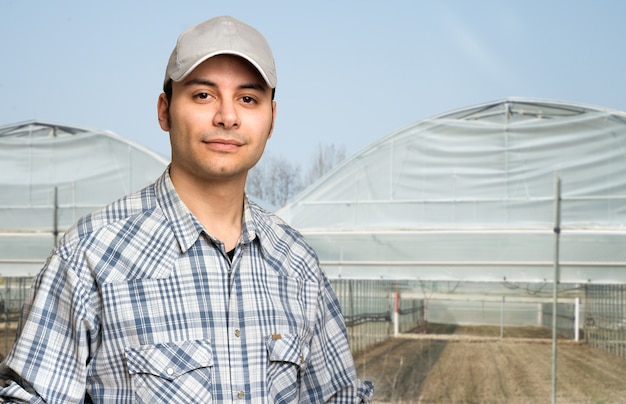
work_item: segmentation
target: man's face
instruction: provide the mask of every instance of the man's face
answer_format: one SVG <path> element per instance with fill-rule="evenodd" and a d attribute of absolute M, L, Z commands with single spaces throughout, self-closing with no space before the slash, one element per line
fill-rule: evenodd
<path fill-rule="evenodd" d="M 271 135 L 276 112 L 275 103 L 271 98 L 271 90 L 255 68 L 242 58 L 229 55 L 221 55 L 207 59 L 182 81 L 172 83 L 172 100 L 168 103 L 164 94 L 159 98 L 158 109 L 159 120 L 162 130 L 169 131 L 172 150 L 172 174 L 190 181 L 222 181 L 236 180 L 245 182 L 248 170 L 258 162 Z"/>

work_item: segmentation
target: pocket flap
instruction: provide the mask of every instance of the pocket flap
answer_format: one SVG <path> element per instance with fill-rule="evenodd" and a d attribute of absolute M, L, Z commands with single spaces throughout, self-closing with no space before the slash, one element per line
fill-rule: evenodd
<path fill-rule="evenodd" d="M 173 380 L 179 376 L 193 370 L 201 368 L 213 366 L 213 356 L 211 344 L 209 340 L 195 340 L 154 344 L 135 347 L 125 347 L 125 354 L 128 370 L 130 374 L 139 374 L 143 373 L 155 375 L 168 380 Z"/>
<path fill-rule="evenodd" d="M 305 360 L 308 355 L 308 350 L 301 345 L 300 338 L 295 334 L 272 334 L 266 338 L 267 347 L 270 361 L 283 362 L 289 362 L 301 366 L 305 363 Z"/>

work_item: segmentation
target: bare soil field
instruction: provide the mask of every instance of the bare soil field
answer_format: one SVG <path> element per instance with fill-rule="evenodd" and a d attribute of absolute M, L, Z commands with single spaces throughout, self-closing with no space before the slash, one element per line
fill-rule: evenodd
<path fill-rule="evenodd" d="M 355 357 L 359 377 L 375 383 L 374 403 L 550 403 L 552 396 L 552 343 L 549 330 L 533 327 L 517 327 L 505 328 L 501 339 L 499 327 L 478 327 L 429 325 L 426 333 L 409 333 L 386 341 Z M 557 346 L 557 403 L 626 403 L 626 359 L 622 358 L 571 340 L 559 339 Z"/>
<path fill-rule="evenodd" d="M 13 345 L 17 331 L 16 328 L 17 327 L 16 323 L 0 323 L 0 360 L 4 359 Z"/>

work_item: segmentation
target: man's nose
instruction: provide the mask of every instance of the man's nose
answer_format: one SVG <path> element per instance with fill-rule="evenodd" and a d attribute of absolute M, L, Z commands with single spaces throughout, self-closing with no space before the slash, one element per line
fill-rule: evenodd
<path fill-rule="evenodd" d="M 220 100 L 218 108 L 214 117 L 214 124 L 228 129 L 239 126 L 239 119 L 236 108 L 234 102 L 225 100 Z"/>

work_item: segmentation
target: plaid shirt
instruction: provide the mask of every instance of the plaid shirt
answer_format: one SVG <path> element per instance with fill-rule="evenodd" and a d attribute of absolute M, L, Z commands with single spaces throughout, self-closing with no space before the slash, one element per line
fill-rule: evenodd
<path fill-rule="evenodd" d="M 245 202 L 242 235 L 231 264 L 222 243 L 209 235 L 180 200 L 166 171 L 154 184 L 82 219 L 66 233 L 38 276 L 22 312 L 19 337 L 3 365 L 3 375 L 11 374 L 12 382 L 0 390 L 0 402 L 67 403 L 88 401 L 111 403 L 207 403 L 214 402 L 289 403 L 368 403 L 372 394 L 372 384 L 357 379 L 338 302 L 312 250 L 295 230 L 250 201 Z"/>

